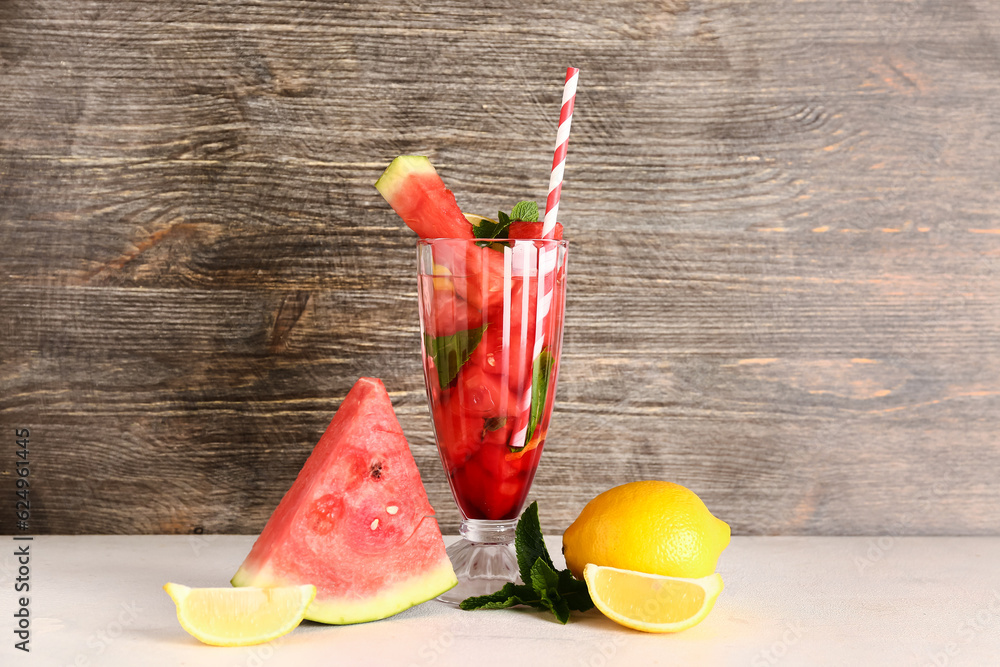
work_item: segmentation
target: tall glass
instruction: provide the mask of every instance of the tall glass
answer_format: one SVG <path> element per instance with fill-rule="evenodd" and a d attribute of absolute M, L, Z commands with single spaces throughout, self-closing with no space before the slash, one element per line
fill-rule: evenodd
<path fill-rule="evenodd" d="M 567 242 L 548 239 L 505 240 L 423 239 L 418 242 L 418 293 L 424 376 L 437 445 L 454 498 L 462 514 L 461 539 L 447 549 L 460 583 L 438 599 L 454 604 L 469 596 L 491 593 L 519 576 L 513 545 L 514 530 L 529 491 L 546 438 L 554 399 L 562 340 L 566 284 Z"/>

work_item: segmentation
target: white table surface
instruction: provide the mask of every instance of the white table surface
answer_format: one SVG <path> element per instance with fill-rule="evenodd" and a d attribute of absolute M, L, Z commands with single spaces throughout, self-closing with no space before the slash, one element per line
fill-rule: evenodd
<path fill-rule="evenodd" d="M 172 602 L 161 587 L 168 580 L 192 586 L 224 586 L 251 547 L 253 536 L 37 536 L 30 544 L 31 653 L 14 650 L 16 546 L 24 543 L 5 535 L 0 570 L 0 665 L 244 666 L 315 665 L 569 665 L 573 666 L 638 665 L 1000 665 L 1000 538 L 736 537 L 718 565 L 727 586 L 709 617 L 697 627 L 675 635 L 650 635 L 621 628 L 595 611 L 575 615 L 566 627 L 534 611 L 463 612 L 432 600 L 384 621 L 341 627 L 307 623 L 268 645 L 222 649 L 202 645 L 179 628 Z M 560 539 L 549 538 L 550 551 L 561 568 Z"/>

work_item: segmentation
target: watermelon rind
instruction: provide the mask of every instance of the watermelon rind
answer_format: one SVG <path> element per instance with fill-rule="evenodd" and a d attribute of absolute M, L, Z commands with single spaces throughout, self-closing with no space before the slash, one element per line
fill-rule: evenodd
<path fill-rule="evenodd" d="M 374 597 L 363 600 L 313 600 L 303 618 L 325 624 L 338 625 L 356 624 L 384 619 L 441 595 L 459 583 L 449 560 L 434 570 L 400 583 L 391 589 L 382 592 Z M 259 572 L 255 575 L 241 567 L 231 581 L 233 586 L 273 587 L 287 585 L 282 579 L 273 577 L 269 572 Z"/>
<path fill-rule="evenodd" d="M 406 178 L 413 175 L 436 175 L 437 172 L 426 156 L 412 155 L 401 155 L 394 159 L 375 183 L 375 187 L 387 200 L 397 195 L 399 191 L 405 184 Z"/>

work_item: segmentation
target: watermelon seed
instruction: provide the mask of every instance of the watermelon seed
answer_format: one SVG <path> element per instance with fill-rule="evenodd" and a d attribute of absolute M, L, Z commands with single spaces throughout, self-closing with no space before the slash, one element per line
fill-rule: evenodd
<path fill-rule="evenodd" d="M 386 512 L 391 515 L 395 515 L 398 511 L 399 510 L 398 506 L 393 505 L 391 506 L 387 506 L 386 508 Z"/>
<path fill-rule="evenodd" d="M 378 526 L 379 522 L 378 518 L 375 518 L 371 524 L 371 530 L 376 530 Z"/>
<path fill-rule="evenodd" d="M 381 462 L 378 461 L 370 465 L 370 473 L 371 477 L 377 480 L 381 477 L 382 466 Z"/>

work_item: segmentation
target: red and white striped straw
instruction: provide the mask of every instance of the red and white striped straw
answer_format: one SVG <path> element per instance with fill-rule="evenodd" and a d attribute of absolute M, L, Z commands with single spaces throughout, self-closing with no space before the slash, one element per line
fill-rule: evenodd
<path fill-rule="evenodd" d="M 575 102 L 575 98 L 579 73 L 579 68 L 569 67 L 567 70 L 554 154 L 550 176 L 542 233 L 542 238 L 552 238 L 557 218 L 570 130 Z"/>
<path fill-rule="evenodd" d="M 569 135 L 574 105 L 579 69 L 570 66 L 567 71 L 548 194 L 541 238 L 552 239 L 557 219 Z M 532 370 L 537 363 L 545 344 L 545 328 L 553 297 L 558 252 L 541 247 L 537 251 L 537 270 L 535 278 L 538 282 L 536 309 L 536 322 Z M 530 419 L 532 393 L 531 386 L 533 378 L 529 376 L 527 389 L 523 394 L 519 411 L 520 415 L 518 431 L 512 436 L 511 445 L 516 448 L 525 446 Z M 548 397 L 541 397 L 544 402 Z"/>

